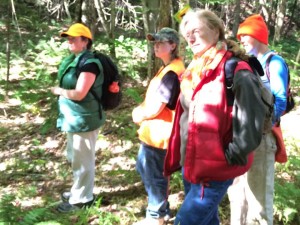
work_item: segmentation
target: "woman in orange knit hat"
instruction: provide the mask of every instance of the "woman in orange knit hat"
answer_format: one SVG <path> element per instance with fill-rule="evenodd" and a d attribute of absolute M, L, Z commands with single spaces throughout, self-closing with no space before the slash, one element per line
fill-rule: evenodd
<path fill-rule="evenodd" d="M 255 151 L 254 161 L 252 166 L 246 174 L 235 179 L 234 184 L 228 190 L 231 207 L 231 225 L 262 224 L 273 225 L 273 205 L 274 183 L 274 165 L 277 154 L 276 140 L 272 132 L 263 135 L 262 141 L 260 145 Z M 264 85 L 270 89 L 275 98 L 273 130 L 279 129 L 280 116 L 284 113 L 286 106 L 286 101 L 288 81 L 288 69 L 286 64 L 282 57 L 270 50 L 268 46 L 268 28 L 262 16 L 255 14 L 245 19 L 239 26 L 237 37 L 248 54 L 256 56 L 264 69 L 265 75 L 261 77 Z M 266 66 L 268 61 L 270 59 L 268 69 Z"/>

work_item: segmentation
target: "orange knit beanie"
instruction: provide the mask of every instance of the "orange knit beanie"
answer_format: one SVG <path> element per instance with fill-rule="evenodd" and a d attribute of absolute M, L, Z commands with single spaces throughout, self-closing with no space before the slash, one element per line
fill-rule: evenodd
<path fill-rule="evenodd" d="M 255 14 L 245 19 L 245 21 L 240 24 L 238 30 L 237 35 L 237 37 L 240 41 L 240 36 L 243 35 L 248 35 L 267 45 L 268 43 L 268 29 L 266 24 L 262 16 L 258 14 Z"/>

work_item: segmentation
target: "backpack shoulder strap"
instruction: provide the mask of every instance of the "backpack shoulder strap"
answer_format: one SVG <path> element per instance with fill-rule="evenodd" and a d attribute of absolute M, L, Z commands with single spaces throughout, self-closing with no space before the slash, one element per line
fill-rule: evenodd
<path fill-rule="evenodd" d="M 274 53 L 270 53 L 270 54 L 267 59 L 266 62 L 266 67 L 265 71 L 269 81 L 270 81 L 270 77 L 269 66 L 272 56 L 273 58 Z"/>
<path fill-rule="evenodd" d="M 234 94 L 232 90 L 233 86 L 233 81 L 235 69 L 237 64 L 240 59 L 236 57 L 230 57 L 225 63 L 224 69 L 225 75 L 225 81 L 226 93 L 227 105 L 229 106 L 233 106 L 234 102 Z"/>
<path fill-rule="evenodd" d="M 252 73 L 253 71 L 249 64 L 241 59 L 236 57 L 231 57 L 233 58 L 228 59 L 225 64 L 225 71 L 226 85 L 227 87 L 231 87 L 233 82 L 233 77 L 236 72 L 240 70 L 250 70 Z"/>
<path fill-rule="evenodd" d="M 269 65 L 271 61 L 272 56 L 277 54 L 272 52 L 268 57 L 266 61 L 266 74 L 270 82 L 270 78 Z M 288 88 L 290 84 L 290 74 L 289 69 L 285 61 L 283 62 L 286 64 L 288 73 Z"/>

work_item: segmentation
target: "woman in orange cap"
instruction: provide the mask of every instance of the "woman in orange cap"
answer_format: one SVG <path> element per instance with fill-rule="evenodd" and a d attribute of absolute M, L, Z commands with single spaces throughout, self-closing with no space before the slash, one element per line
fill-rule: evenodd
<path fill-rule="evenodd" d="M 62 193 L 62 203 L 58 205 L 57 210 L 61 212 L 69 212 L 91 204 L 94 199 L 93 193 L 95 169 L 95 148 L 100 126 L 104 123 L 105 119 L 104 115 L 98 102 L 91 93 L 90 90 L 97 86 L 97 92 L 101 93 L 100 88 L 103 82 L 103 71 L 102 66 L 98 59 L 94 58 L 90 50 L 92 45 L 92 35 L 90 29 L 86 26 L 80 23 L 75 23 L 66 31 L 61 33 L 60 36 L 67 38 L 69 49 L 71 54 L 62 60 L 58 72 L 58 76 L 59 86 L 51 88 L 53 94 L 59 96 L 58 101 L 59 114 L 57 121 L 57 127 L 62 131 L 67 133 L 67 160 L 71 163 L 74 177 L 73 185 L 70 191 Z M 79 67 L 79 62 L 84 64 Z"/>

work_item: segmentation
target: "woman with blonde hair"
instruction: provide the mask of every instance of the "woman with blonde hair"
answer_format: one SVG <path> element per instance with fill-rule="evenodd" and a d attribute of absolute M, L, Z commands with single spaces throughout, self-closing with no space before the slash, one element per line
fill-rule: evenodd
<path fill-rule="evenodd" d="M 226 96 L 225 73 L 225 62 L 233 56 L 246 59 L 246 57 L 235 42 L 226 40 L 222 21 L 212 11 L 196 9 L 187 12 L 180 24 L 180 29 L 194 55 L 193 59 L 182 76 L 181 87 L 181 93 L 176 108 L 175 119 L 166 157 L 164 172 L 166 176 L 182 168 L 183 179 L 186 197 L 176 216 L 174 225 L 214 225 L 219 224 L 218 207 L 228 188 L 232 183 L 234 178 L 244 173 L 250 168 L 253 157 L 252 151 L 259 145 L 261 140 L 265 115 L 267 110 L 262 101 L 258 81 L 259 77 L 253 74 L 252 69 L 245 61 L 240 61 L 234 71 L 233 88 L 234 98 L 233 105 L 230 105 Z"/>

